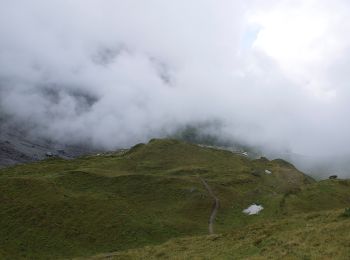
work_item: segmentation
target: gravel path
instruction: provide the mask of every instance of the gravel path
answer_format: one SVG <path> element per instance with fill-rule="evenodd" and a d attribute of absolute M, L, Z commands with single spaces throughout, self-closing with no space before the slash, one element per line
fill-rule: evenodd
<path fill-rule="evenodd" d="M 210 195 L 214 200 L 214 201 L 211 214 L 209 220 L 209 234 L 214 234 L 214 229 L 213 227 L 215 220 L 220 204 L 220 202 L 218 198 L 213 192 L 211 188 L 207 183 L 202 177 L 199 177 L 199 178 L 207 190 Z"/>

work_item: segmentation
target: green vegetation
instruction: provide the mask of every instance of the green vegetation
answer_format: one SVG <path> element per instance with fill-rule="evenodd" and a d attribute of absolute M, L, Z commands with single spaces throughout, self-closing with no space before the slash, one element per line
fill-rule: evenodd
<path fill-rule="evenodd" d="M 324 215 L 322 210 L 343 209 L 350 205 L 350 182 L 345 180 L 330 180 L 318 182 L 300 172 L 292 165 L 282 160 L 270 161 L 266 159 L 251 160 L 243 156 L 226 151 L 207 148 L 170 139 L 160 140 L 153 139 L 147 144 L 139 144 L 127 151 L 85 157 L 74 160 L 51 159 L 41 162 L 13 167 L 0 170 L 0 259 L 47 259 L 81 257 L 117 251 L 124 255 L 143 254 L 153 256 L 148 250 L 124 251 L 147 246 L 156 246 L 153 250 L 165 250 L 161 244 L 171 239 L 176 239 L 166 243 L 187 244 L 184 248 L 193 247 L 193 251 L 189 250 L 188 256 L 195 256 L 197 248 L 206 248 L 206 241 L 223 241 L 222 237 L 229 238 L 225 243 L 236 243 L 238 238 L 243 244 L 238 248 L 233 245 L 226 255 L 251 256 L 262 254 L 261 248 L 243 246 L 249 244 L 255 233 L 254 227 L 264 227 L 261 232 L 267 232 L 278 239 L 282 239 L 284 235 L 297 234 L 306 225 L 300 223 L 314 214 L 322 214 L 314 220 L 316 226 L 318 220 L 322 223 L 334 218 L 331 212 Z M 218 236 L 207 237 L 209 217 L 213 202 L 198 176 L 206 180 L 220 201 L 220 207 L 214 228 Z M 263 204 L 264 209 L 258 216 L 247 216 L 241 211 L 253 203 Z M 291 229 L 281 229 L 289 220 L 295 224 L 287 225 Z M 235 235 L 230 239 L 231 234 L 247 234 L 241 239 Z M 347 223 L 347 218 L 340 218 L 338 224 Z M 212 256 L 221 257 L 213 249 Z M 174 253 L 182 249 L 174 247 Z M 272 174 L 267 174 L 264 170 L 269 170 Z"/>
<path fill-rule="evenodd" d="M 347 217 L 350 217 L 350 208 L 346 208 L 342 214 L 341 216 L 349 218 Z"/>
<path fill-rule="evenodd" d="M 334 211 L 323 211 L 314 213 L 294 215 L 284 219 L 267 221 L 218 235 L 190 237 L 179 239 L 173 239 L 161 245 L 155 246 L 148 246 L 143 248 L 92 257 L 91 260 L 112 259 L 116 259 L 120 260 L 125 259 L 349 259 L 350 253 L 350 221 L 339 217 L 339 210 Z"/>

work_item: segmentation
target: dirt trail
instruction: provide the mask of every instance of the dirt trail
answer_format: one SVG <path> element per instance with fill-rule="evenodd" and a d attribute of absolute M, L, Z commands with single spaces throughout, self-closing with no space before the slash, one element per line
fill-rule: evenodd
<path fill-rule="evenodd" d="M 215 220 L 220 204 L 220 202 L 218 198 L 213 192 L 211 188 L 207 183 L 202 177 L 198 176 L 201 181 L 207 190 L 210 195 L 214 200 L 214 201 L 211 214 L 209 220 L 209 234 L 214 234 L 214 229 L 213 227 Z"/>

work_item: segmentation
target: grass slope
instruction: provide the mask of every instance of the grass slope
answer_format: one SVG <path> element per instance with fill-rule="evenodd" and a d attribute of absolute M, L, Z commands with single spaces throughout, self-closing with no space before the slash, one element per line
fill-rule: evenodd
<path fill-rule="evenodd" d="M 226 151 L 212 149 L 173 140 L 152 140 L 146 145 L 140 144 L 125 152 L 86 157 L 74 160 L 51 159 L 42 162 L 17 166 L 0 170 L 0 257 L 6 259 L 30 258 L 35 259 L 69 258 L 79 256 L 88 256 L 104 252 L 121 251 L 144 246 L 160 244 L 172 238 L 206 234 L 212 205 L 212 199 L 197 176 L 204 178 L 219 199 L 221 204 L 215 224 L 215 230 L 219 233 L 273 220 L 278 220 L 289 215 L 317 210 L 313 205 L 318 201 L 317 192 L 324 192 L 319 200 L 327 202 L 323 209 L 341 208 L 347 206 L 350 193 L 346 183 L 339 181 L 317 183 L 283 160 L 269 161 L 265 159 L 254 160 Z M 254 202 L 263 204 L 264 210 L 258 216 L 248 217 L 241 211 Z M 313 197 L 312 204 L 303 201 Z M 273 174 L 266 174 L 264 170 L 269 170 Z"/>
<path fill-rule="evenodd" d="M 101 255 L 90 258 L 91 260 L 114 259 L 122 260 L 123 259 L 349 259 L 350 253 L 350 219 L 341 216 L 341 210 L 333 211 L 322 211 L 315 213 L 293 215 L 288 218 L 268 221 L 238 229 L 231 232 L 219 235 L 203 236 L 191 237 L 179 239 L 173 239 L 161 245 L 153 246 L 105 255 Z"/>

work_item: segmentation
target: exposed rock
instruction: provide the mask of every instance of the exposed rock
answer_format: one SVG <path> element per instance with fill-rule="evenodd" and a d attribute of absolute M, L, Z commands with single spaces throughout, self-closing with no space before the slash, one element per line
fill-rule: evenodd
<path fill-rule="evenodd" d="M 54 156 L 52 152 L 46 152 L 45 156 L 46 155 L 48 157 L 53 157 Z"/>
<path fill-rule="evenodd" d="M 68 145 L 60 144 L 47 140 L 31 137 L 25 133 L 15 128 L 7 129 L 3 129 L 0 124 L 0 168 L 22 163 L 32 162 L 45 159 L 56 155 L 64 159 L 74 158 L 82 155 L 95 153 L 98 151 L 88 146 L 78 145 Z"/>

